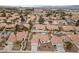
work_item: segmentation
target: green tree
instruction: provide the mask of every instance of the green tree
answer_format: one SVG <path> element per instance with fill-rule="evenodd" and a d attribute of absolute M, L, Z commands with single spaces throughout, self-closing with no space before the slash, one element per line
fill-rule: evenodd
<path fill-rule="evenodd" d="M 43 19 L 41 15 L 40 18 L 38 22 L 40 23 L 38 24 L 43 24 L 45 20 L 44 21 L 44 17 Z"/>
<path fill-rule="evenodd" d="M 69 41 L 63 43 L 65 43 L 65 48 L 69 50 L 73 47 L 73 44 Z"/>

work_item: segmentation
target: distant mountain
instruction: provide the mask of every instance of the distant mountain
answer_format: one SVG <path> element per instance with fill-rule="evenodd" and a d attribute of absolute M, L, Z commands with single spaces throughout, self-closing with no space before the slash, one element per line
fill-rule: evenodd
<path fill-rule="evenodd" d="M 71 5 L 67 6 L 41 6 L 41 8 L 49 8 L 60 9 L 72 9 L 79 10 L 79 5 Z"/>
<path fill-rule="evenodd" d="M 63 6 L 65 5 L 61 6 L 42 6 L 38 5 L 34 5 L 32 6 L 0 6 L 0 8 L 46 8 L 51 9 L 49 8 L 56 9 L 74 9 L 72 10 L 76 9 L 74 10 L 79 10 L 79 5 L 71 5 Z"/>

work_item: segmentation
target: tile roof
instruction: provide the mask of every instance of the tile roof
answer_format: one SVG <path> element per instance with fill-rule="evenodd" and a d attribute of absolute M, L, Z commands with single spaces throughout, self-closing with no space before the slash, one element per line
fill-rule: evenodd
<path fill-rule="evenodd" d="M 39 39 L 42 41 L 46 41 L 49 40 L 49 36 L 48 35 L 38 34 L 33 34 L 33 36 L 31 42 L 36 43 L 38 43 Z"/>
<path fill-rule="evenodd" d="M 11 33 L 8 40 L 12 42 L 16 42 L 17 38 L 16 40 L 16 37 L 14 33 Z"/>
<path fill-rule="evenodd" d="M 51 42 L 54 44 L 62 44 L 62 40 L 61 37 L 56 36 L 52 35 Z"/>
<path fill-rule="evenodd" d="M 21 41 L 24 37 L 26 40 L 26 38 L 28 34 L 29 33 L 24 31 L 22 32 L 17 32 L 16 36 L 18 41 L 19 39 Z"/>
<path fill-rule="evenodd" d="M 32 26 L 38 30 L 45 30 L 45 25 L 39 24 L 34 24 L 36 25 Z"/>
<path fill-rule="evenodd" d="M 63 30 L 66 31 L 70 31 L 75 30 L 75 27 L 73 26 L 62 26 Z"/>
<path fill-rule="evenodd" d="M 75 43 L 79 45 L 79 35 L 68 35 L 74 43 Z"/>

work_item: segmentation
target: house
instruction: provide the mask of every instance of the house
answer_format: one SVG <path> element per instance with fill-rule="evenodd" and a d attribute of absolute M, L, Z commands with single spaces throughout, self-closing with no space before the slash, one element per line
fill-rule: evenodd
<path fill-rule="evenodd" d="M 12 42 L 16 42 L 17 41 L 16 36 L 14 33 L 15 32 L 12 32 L 9 37 L 8 40 L 8 41 Z"/>
<path fill-rule="evenodd" d="M 34 48 L 37 52 L 37 50 L 41 51 L 37 48 L 42 46 L 40 45 L 46 43 L 49 43 L 49 35 L 47 34 L 36 33 L 35 35 L 34 33 L 31 41 L 32 50 L 34 51 Z M 39 42 L 39 38 L 41 42 L 40 44 Z M 42 51 L 44 51 L 43 49 Z M 43 48 L 44 47 L 42 47 L 42 48 Z"/>
<path fill-rule="evenodd" d="M 70 31 L 74 31 L 75 29 L 75 27 L 73 26 L 62 26 L 63 31 L 67 31 L 65 32 Z"/>
<path fill-rule="evenodd" d="M 78 32 L 79 32 L 79 26 L 74 28 L 76 29 L 75 30 Z"/>
<path fill-rule="evenodd" d="M 46 25 L 48 30 L 59 30 L 59 29 L 58 25 Z"/>
<path fill-rule="evenodd" d="M 6 24 L 5 26 L 6 30 L 13 30 L 11 31 L 15 30 L 15 24 Z"/>
<path fill-rule="evenodd" d="M 27 37 L 28 33 L 27 31 L 23 31 L 21 32 L 17 32 L 16 35 L 16 39 L 20 41 L 24 40 L 22 39 L 24 38 L 25 39 L 29 38 Z"/>
<path fill-rule="evenodd" d="M 41 24 L 37 24 L 33 25 L 33 28 L 31 29 L 36 30 L 45 30 L 45 25 Z"/>

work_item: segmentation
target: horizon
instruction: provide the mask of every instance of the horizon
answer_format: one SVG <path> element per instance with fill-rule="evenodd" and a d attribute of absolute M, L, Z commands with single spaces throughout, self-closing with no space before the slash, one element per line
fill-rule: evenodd
<path fill-rule="evenodd" d="M 64 7 L 75 6 L 79 6 L 79 5 L 27 5 L 23 6 L 15 5 L 17 6 L 11 5 L 0 5 L 0 7 Z"/>

